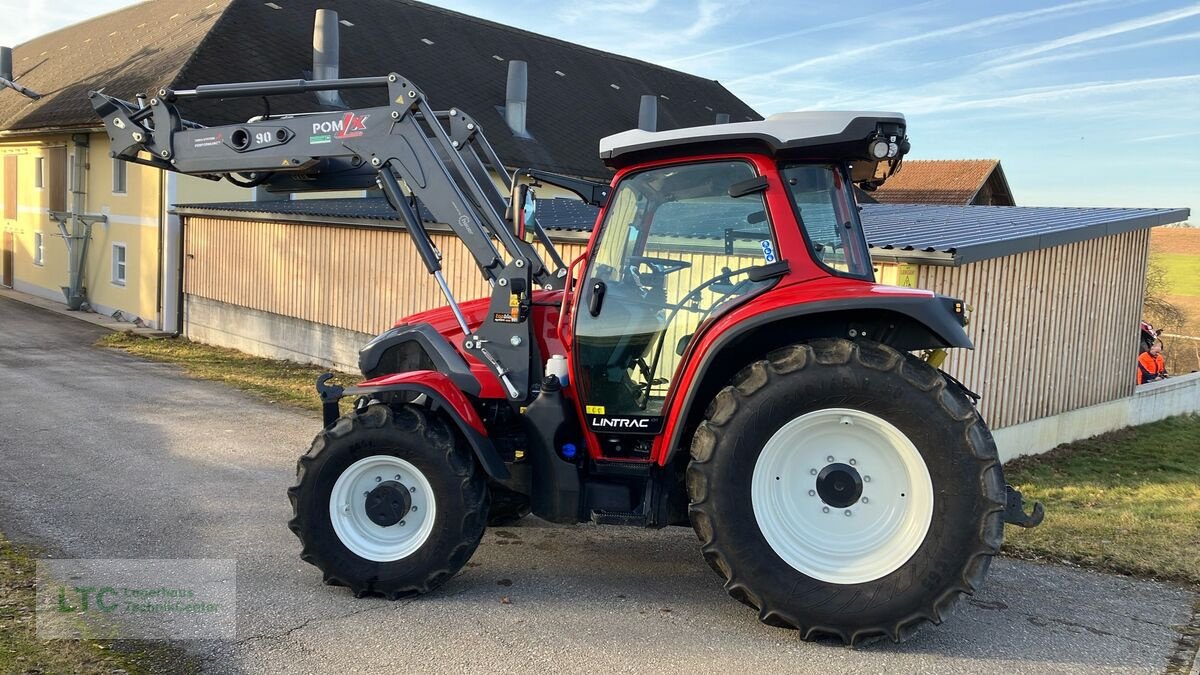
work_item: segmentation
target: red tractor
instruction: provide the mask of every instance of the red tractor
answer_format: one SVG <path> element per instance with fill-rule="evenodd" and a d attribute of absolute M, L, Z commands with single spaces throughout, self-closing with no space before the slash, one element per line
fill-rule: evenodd
<path fill-rule="evenodd" d="M 600 155 L 616 173 L 609 186 L 532 170 L 507 172 L 471 118 L 458 110 L 434 111 L 416 86 L 393 74 L 374 78 L 258 82 L 158 90 L 144 107 L 94 92 L 91 101 L 108 128 L 114 157 L 169 170 L 282 190 L 378 187 L 399 214 L 449 306 L 403 319 L 363 348 L 359 362 L 366 381 L 343 389 L 322 377 L 316 386 L 325 406 L 324 426 L 299 462 L 290 527 L 303 543 L 302 559 L 320 568 L 326 582 L 393 599 L 424 593 L 450 580 L 472 556 L 487 526 L 533 514 L 551 522 L 651 527 L 692 525 L 705 558 L 733 597 L 754 608 L 763 622 L 852 643 L 879 636 L 898 640 L 926 621 L 939 622 L 958 596 L 975 592 L 1001 545 L 1005 521 L 1032 526 L 1042 514 L 1025 515 L 1019 494 L 1006 487 L 995 444 L 967 389 L 936 367 L 947 348 L 969 348 L 964 302 L 925 291 L 877 285 L 852 186 L 874 187 L 893 173 L 908 149 L 904 117 L 890 112 L 792 113 L 758 121 L 655 132 L 629 131 L 601 140 Z M 263 117 L 242 124 L 208 127 L 181 118 L 177 107 L 192 99 L 291 94 L 353 88 L 386 92 L 386 105 L 368 109 Z M 566 264 L 538 222 L 530 185 L 553 184 L 601 208 L 586 254 Z M 427 234 L 420 210 L 454 230 L 492 288 L 491 298 L 458 304 L 441 273 L 441 256 Z M 354 397 L 353 410 L 340 415 L 341 398 Z"/>

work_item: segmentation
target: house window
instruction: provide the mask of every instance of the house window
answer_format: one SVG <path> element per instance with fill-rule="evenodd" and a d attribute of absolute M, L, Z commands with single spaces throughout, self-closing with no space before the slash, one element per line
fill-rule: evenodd
<path fill-rule="evenodd" d="M 44 186 L 44 179 L 45 161 L 44 157 L 35 157 L 34 187 L 41 190 Z"/>
<path fill-rule="evenodd" d="M 40 232 L 35 232 L 34 237 L 33 264 L 41 267 L 44 263 L 44 235 Z"/>
<path fill-rule="evenodd" d="M 126 282 L 126 246 L 122 243 L 114 243 L 112 246 L 112 283 L 119 285 L 124 286 Z"/>
<path fill-rule="evenodd" d="M 125 194 L 127 190 L 127 164 L 124 160 L 113 158 L 113 185 L 112 190 L 114 194 Z"/>

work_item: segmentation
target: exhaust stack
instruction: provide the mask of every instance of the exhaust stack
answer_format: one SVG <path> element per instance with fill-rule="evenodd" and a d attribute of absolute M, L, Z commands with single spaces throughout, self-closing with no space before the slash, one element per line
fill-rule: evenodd
<path fill-rule="evenodd" d="M 640 101 L 638 124 L 639 129 L 652 132 L 657 131 L 657 125 L 658 97 L 655 95 L 642 95 Z"/>
<path fill-rule="evenodd" d="M 508 66 L 506 87 L 505 120 L 507 125 L 515 136 L 526 138 L 530 137 L 527 128 L 528 82 L 528 63 L 520 60 L 510 60 Z"/>
<path fill-rule="evenodd" d="M 317 9 L 315 15 L 313 38 L 313 79 L 320 80 L 339 79 L 339 59 L 340 45 L 338 15 L 336 11 L 327 9 Z M 319 102 L 326 106 L 343 109 L 348 108 L 337 90 L 315 92 Z"/>

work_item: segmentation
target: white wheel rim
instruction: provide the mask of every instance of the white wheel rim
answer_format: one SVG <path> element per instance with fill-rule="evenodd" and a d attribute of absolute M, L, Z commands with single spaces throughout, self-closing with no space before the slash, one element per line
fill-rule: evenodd
<path fill-rule="evenodd" d="M 774 551 L 794 569 L 817 580 L 839 584 L 854 584 L 877 580 L 897 570 L 909 560 L 925 539 L 933 514 L 933 486 L 926 464 L 914 444 L 892 424 L 871 414 L 847 408 L 830 408 L 803 414 L 784 425 L 767 442 L 757 460 L 752 477 L 751 494 L 754 514 L 761 533 Z M 826 468 L 840 463 L 857 470 L 863 493 L 853 504 L 839 507 L 827 503 L 818 489 L 818 477 Z"/>
<path fill-rule="evenodd" d="M 416 552 L 428 539 L 433 529 L 436 513 L 436 503 L 431 485 L 421 471 L 404 459 L 388 455 L 376 455 L 359 460 L 350 466 L 339 476 L 332 489 L 329 504 L 330 519 L 334 530 L 340 541 L 355 555 L 374 562 L 390 562 L 402 559 Z M 398 523 L 386 527 L 376 524 L 367 515 L 367 495 L 384 481 L 397 481 L 407 488 L 412 504 L 407 516 Z"/>

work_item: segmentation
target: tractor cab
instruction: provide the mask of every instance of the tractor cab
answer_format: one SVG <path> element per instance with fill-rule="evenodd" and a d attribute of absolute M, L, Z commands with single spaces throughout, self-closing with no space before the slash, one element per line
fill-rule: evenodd
<path fill-rule="evenodd" d="M 649 445 L 614 436 L 655 434 L 662 428 L 663 409 L 687 349 L 710 320 L 784 280 L 835 275 L 872 283 L 874 276 L 851 185 L 857 182 L 873 187 L 893 172 L 908 148 L 903 116 L 890 113 L 786 113 L 761 121 L 658 132 L 632 130 L 601 140 L 601 157 L 619 172 L 603 218 L 590 243 L 593 253 L 583 279 L 574 335 L 574 356 L 577 384 L 590 429 L 598 435 L 605 455 L 640 456 L 649 452 Z"/>

